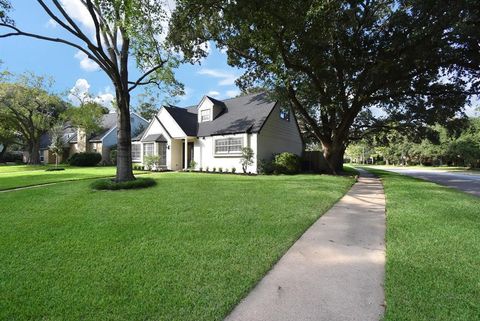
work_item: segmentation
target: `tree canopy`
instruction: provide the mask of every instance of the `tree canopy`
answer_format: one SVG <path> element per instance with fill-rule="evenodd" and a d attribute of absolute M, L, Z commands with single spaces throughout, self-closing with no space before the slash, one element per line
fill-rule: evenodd
<path fill-rule="evenodd" d="M 228 63 L 246 70 L 238 82 L 241 87 L 261 86 L 269 89 L 273 95 L 293 107 L 306 130 L 321 146 L 331 172 L 341 170 L 345 148 L 352 140 L 361 138 L 365 134 L 388 128 L 392 122 L 417 130 L 436 123 L 446 123 L 464 115 L 462 110 L 469 96 L 478 92 L 479 12 L 477 0 L 446 1 L 404 0 L 351 1 L 329 0 L 282 0 L 260 1 L 254 0 L 220 1 L 179 0 L 172 22 L 169 38 L 187 58 L 195 61 L 207 54 L 199 44 L 207 40 L 214 40 L 219 47 L 227 49 Z"/>
<path fill-rule="evenodd" d="M 133 180 L 131 154 L 130 93 L 139 86 L 152 85 L 173 95 L 181 93 L 183 89 L 182 85 L 176 81 L 173 70 L 178 64 L 178 60 L 171 50 L 166 47 L 162 37 L 168 16 L 164 9 L 164 1 L 138 0 L 79 0 L 83 7 L 85 15 L 90 18 L 94 28 L 92 36 L 89 30 L 82 29 L 80 25 L 62 5 L 60 0 L 36 0 L 42 10 L 65 31 L 69 33 L 68 37 L 52 37 L 23 30 L 12 22 L 4 21 L 0 22 L 1 38 L 16 36 L 23 36 L 63 44 L 73 48 L 84 54 L 98 65 L 111 80 L 115 88 L 118 119 L 117 124 L 117 170 L 116 181 L 122 181 Z M 136 65 L 136 73 L 131 70 L 130 58 L 134 58 Z M 140 75 L 131 79 L 136 74 Z"/>
<path fill-rule="evenodd" d="M 66 109 L 68 105 L 56 95 L 51 92 L 52 82 L 47 78 L 28 73 L 18 77 L 15 82 L 9 83 L 0 83 L 0 121 L 1 127 L 8 131 L 18 133 L 18 139 L 20 139 L 20 143 L 26 147 L 29 154 L 28 164 L 40 164 L 39 154 L 40 142 L 40 137 L 50 129 Z"/>

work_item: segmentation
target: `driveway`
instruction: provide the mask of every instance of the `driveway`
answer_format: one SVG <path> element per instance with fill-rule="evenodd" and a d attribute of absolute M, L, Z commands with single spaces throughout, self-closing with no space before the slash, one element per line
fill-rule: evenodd
<path fill-rule="evenodd" d="M 451 172 L 444 170 L 417 169 L 413 169 L 392 167 L 376 167 L 383 170 L 384 170 L 398 173 L 434 182 L 439 184 L 457 189 L 480 197 L 480 173 L 463 173 Z"/>

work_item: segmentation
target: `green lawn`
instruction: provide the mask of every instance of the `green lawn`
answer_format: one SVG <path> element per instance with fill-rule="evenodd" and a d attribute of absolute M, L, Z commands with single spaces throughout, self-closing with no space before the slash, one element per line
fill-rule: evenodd
<path fill-rule="evenodd" d="M 349 164 L 355 166 L 359 166 L 369 168 L 375 168 L 379 169 L 384 168 L 398 168 L 411 169 L 434 170 L 438 170 L 455 172 L 476 173 L 480 172 L 480 169 L 476 168 L 472 168 L 459 166 L 430 166 L 414 165 L 410 166 L 390 165 L 377 165 Z"/>
<path fill-rule="evenodd" d="M 53 166 L 37 165 L 6 165 L 0 164 L 0 174 L 6 173 L 19 172 L 30 171 L 43 170 Z"/>
<path fill-rule="evenodd" d="M 387 307 L 385 321 L 422 320 L 429 321 L 480 320 L 480 198 L 432 183 L 385 171 L 368 169 L 381 177 L 385 187 L 387 206 L 387 254 L 386 277 L 386 297 Z"/>
<path fill-rule="evenodd" d="M 149 189 L 122 191 L 91 191 L 88 181 L 62 183 L 46 187 L 9 192 L 0 194 L 0 312 L 0 320 L 154 320 L 183 321 L 222 320 L 308 227 L 346 192 L 353 183 L 352 177 L 336 177 L 321 175 L 274 176 L 241 176 L 186 173 L 163 173 L 150 175 L 158 180 L 158 185 Z"/>
<path fill-rule="evenodd" d="M 23 187 L 49 183 L 56 182 L 76 180 L 114 176 L 116 170 L 114 166 L 98 167 L 64 167 L 65 171 L 44 171 L 48 167 L 42 166 L 37 166 L 19 165 L 17 166 L 0 166 L 0 190 L 5 190 L 19 187 Z M 142 172 L 134 172 L 138 174 Z"/>

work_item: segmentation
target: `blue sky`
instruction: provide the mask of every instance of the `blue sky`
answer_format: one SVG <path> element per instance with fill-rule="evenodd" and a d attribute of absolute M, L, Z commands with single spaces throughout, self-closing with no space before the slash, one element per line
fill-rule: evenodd
<path fill-rule="evenodd" d="M 32 71 L 37 74 L 52 76 L 55 81 L 55 91 L 60 92 L 67 92 L 75 86 L 81 91 L 88 90 L 90 94 L 101 97 L 98 99 L 108 105 L 114 94 L 113 86 L 105 74 L 75 49 L 65 45 L 23 37 L 12 37 L 1 40 L 0 45 L 0 58 L 3 62 L 2 68 L 14 73 Z M 187 106 L 197 104 L 205 93 L 219 99 L 228 98 L 236 95 L 240 92 L 233 82 L 242 72 L 238 69 L 228 66 L 226 62 L 226 55 L 219 50 L 211 43 L 209 56 L 202 61 L 201 65 L 184 64 L 177 69 L 175 73 L 178 80 L 185 85 L 185 96 L 176 98 L 178 106 Z M 35 1 L 13 0 L 14 10 L 11 15 L 20 29 L 49 36 L 68 36 L 59 27 L 54 24 Z M 72 10 L 76 19 L 84 29 L 88 29 L 88 22 L 82 21 L 83 18 L 77 7 L 79 0 L 61 0 L 65 5 Z M 138 94 L 142 93 L 142 90 L 135 90 L 132 95 L 134 105 Z"/>

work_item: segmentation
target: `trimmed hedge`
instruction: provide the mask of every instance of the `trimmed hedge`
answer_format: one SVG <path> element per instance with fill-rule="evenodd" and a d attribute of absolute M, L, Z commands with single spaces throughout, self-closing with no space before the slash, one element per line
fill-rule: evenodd
<path fill-rule="evenodd" d="M 67 163 L 73 166 L 82 166 L 86 167 L 91 166 L 96 166 L 102 159 L 102 158 L 101 154 L 93 152 L 86 152 L 82 153 L 76 153 L 71 156 L 67 161 Z"/>
<path fill-rule="evenodd" d="M 91 183 L 91 188 L 98 190 L 109 190 L 132 189 L 137 189 L 149 187 L 156 185 L 156 181 L 152 178 L 139 177 L 132 181 L 121 182 L 117 182 L 111 179 L 107 179 L 97 180 Z"/>
<path fill-rule="evenodd" d="M 52 168 L 48 168 L 44 171 L 61 171 L 65 170 L 65 168 L 51 167 Z"/>

